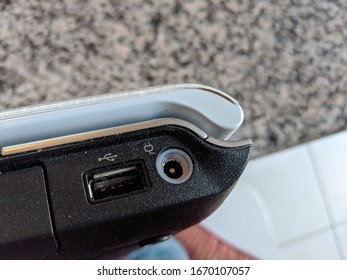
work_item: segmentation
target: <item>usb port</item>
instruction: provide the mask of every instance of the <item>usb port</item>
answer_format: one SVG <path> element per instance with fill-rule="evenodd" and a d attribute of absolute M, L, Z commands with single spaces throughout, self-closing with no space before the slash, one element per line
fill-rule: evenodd
<path fill-rule="evenodd" d="M 141 192 L 149 189 L 149 185 L 145 175 L 144 166 L 140 161 L 135 163 L 132 163 L 106 167 L 99 169 L 87 171 L 84 176 L 86 186 L 89 199 L 92 203 L 100 202 L 118 197 L 121 197 Z"/>

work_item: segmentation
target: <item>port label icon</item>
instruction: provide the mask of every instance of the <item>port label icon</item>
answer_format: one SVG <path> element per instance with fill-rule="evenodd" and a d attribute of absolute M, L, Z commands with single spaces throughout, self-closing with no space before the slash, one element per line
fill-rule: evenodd
<path fill-rule="evenodd" d="M 103 156 L 104 157 L 98 158 L 99 163 L 100 162 L 105 160 L 108 161 L 113 161 L 111 162 L 115 161 L 115 159 L 119 156 L 115 154 L 113 155 L 110 153 L 108 153 Z"/>
<path fill-rule="evenodd" d="M 146 143 L 143 148 L 144 148 L 144 151 L 150 154 L 154 154 L 154 146 L 152 144 L 148 143 Z"/>

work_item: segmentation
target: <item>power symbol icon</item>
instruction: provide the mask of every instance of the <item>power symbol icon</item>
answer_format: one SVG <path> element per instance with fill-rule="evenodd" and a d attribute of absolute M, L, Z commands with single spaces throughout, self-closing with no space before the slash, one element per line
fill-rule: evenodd
<path fill-rule="evenodd" d="M 152 144 L 148 143 L 146 143 L 143 148 L 144 148 L 144 151 L 150 154 L 154 154 L 154 146 Z"/>

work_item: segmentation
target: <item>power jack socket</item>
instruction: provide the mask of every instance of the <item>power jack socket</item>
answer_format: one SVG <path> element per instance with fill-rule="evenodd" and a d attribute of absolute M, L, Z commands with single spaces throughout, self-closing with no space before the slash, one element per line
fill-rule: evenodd
<path fill-rule="evenodd" d="M 186 181 L 191 177 L 193 170 L 193 164 L 191 159 L 189 155 L 184 151 L 179 149 L 173 148 L 174 149 L 169 149 L 159 154 L 156 161 L 156 165 L 157 171 L 162 178 L 169 183 L 178 184 L 184 183 Z"/>

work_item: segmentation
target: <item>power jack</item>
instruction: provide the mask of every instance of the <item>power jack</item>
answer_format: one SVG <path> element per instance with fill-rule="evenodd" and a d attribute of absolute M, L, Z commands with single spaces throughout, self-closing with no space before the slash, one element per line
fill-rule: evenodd
<path fill-rule="evenodd" d="M 175 184 L 179 184 L 183 183 L 189 179 L 192 174 L 193 168 L 193 164 L 191 159 L 189 155 L 183 151 L 179 149 L 168 149 L 158 155 L 156 162 L 156 167 L 159 174 L 165 181 Z"/>

